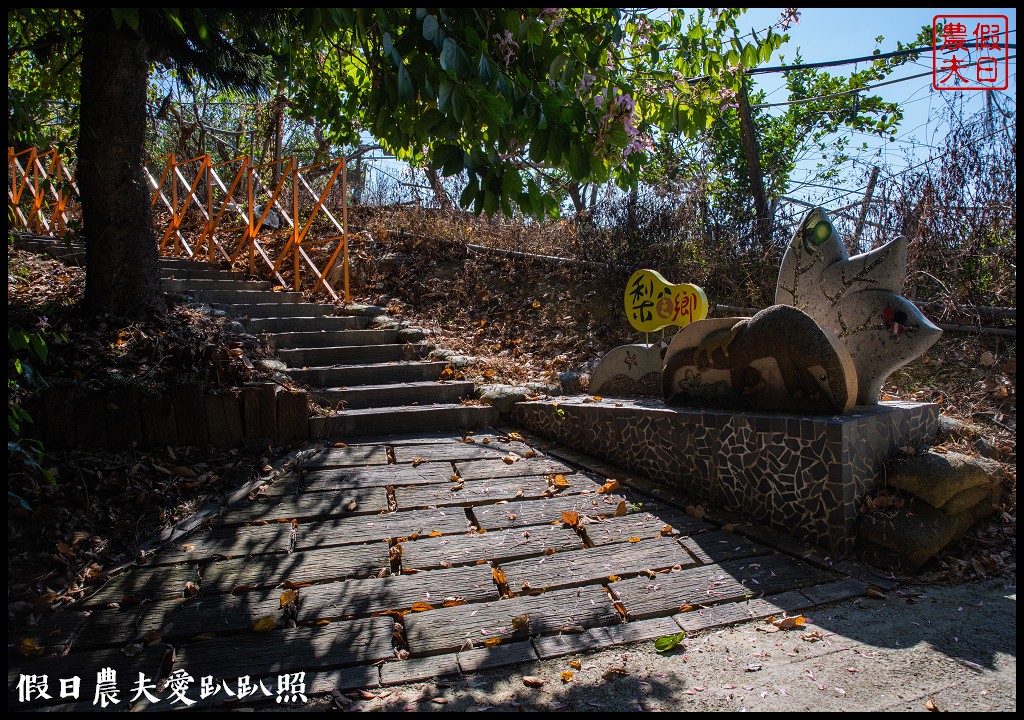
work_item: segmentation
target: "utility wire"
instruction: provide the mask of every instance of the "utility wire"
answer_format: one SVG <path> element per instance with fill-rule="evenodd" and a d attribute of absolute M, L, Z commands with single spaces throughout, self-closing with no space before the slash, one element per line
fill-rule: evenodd
<path fill-rule="evenodd" d="M 828 95 L 818 96 L 776 103 L 751 104 L 750 108 L 760 108 L 777 107 L 808 103 L 820 100 L 831 99 L 854 94 L 858 94 L 881 87 L 934 75 L 934 70 L 927 72 L 877 83 Z M 979 63 L 979 60 L 959 66 L 961 68 L 970 67 Z M 1007 59 L 1016 59 L 1014 54 Z"/>

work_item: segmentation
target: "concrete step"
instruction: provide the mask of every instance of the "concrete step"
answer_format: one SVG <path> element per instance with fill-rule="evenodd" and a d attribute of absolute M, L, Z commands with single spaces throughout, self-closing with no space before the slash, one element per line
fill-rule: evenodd
<path fill-rule="evenodd" d="M 291 348 L 312 348 L 363 345 L 378 345 L 396 343 L 398 336 L 398 330 L 325 330 L 321 331 L 311 331 L 277 332 L 273 334 L 272 339 L 273 347 L 279 350 Z"/>
<path fill-rule="evenodd" d="M 206 289 L 188 291 L 196 298 L 206 303 L 239 304 L 268 304 L 301 303 L 303 299 L 302 293 L 291 291 L 275 292 L 271 290 L 258 290 L 238 289 L 232 290 Z"/>
<path fill-rule="evenodd" d="M 400 362 L 352 365 L 338 365 L 331 367 L 308 367 L 304 369 L 289 370 L 288 374 L 295 380 L 311 386 L 318 386 L 324 388 L 336 388 L 340 386 L 368 385 L 399 382 L 435 381 L 448 364 L 443 362 L 410 362 Z"/>
<path fill-rule="evenodd" d="M 214 267 L 203 267 L 201 263 L 193 263 L 198 267 L 185 268 L 160 266 L 160 272 L 162 280 L 246 280 L 246 274 L 239 272 L 219 269 Z"/>
<path fill-rule="evenodd" d="M 498 423 L 498 413 L 493 407 L 455 404 L 435 404 L 437 405 L 356 409 L 341 412 L 330 416 L 310 418 L 310 433 L 313 440 L 382 434 L 392 434 L 452 429 L 462 430 L 471 429 L 475 430 L 492 427 Z"/>
<path fill-rule="evenodd" d="M 395 344 L 343 346 L 316 348 L 297 348 L 280 350 L 275 354 L 292 368 L 321 367 L 333 365 L 351 365 L 367 363 L 380 363 L 407 360 L 417 360 L 423 357 L 431 348 L 427 345 L 408 343 L 393 343 Z"/>
<path fill-rule="evenodd" d="M 248 331 L 255 334 L 266 333 L 273 333 L 286 336 L 295 335 L 318 335 L 322 329 L 324 335 L 329 335 L 335 332 L 358 331 L 366 325 L 366 319 L 361 317 L 325 315 L 318 317 L 257 317 L 242 321 Z"/>
<path fill-rule="evenodd" d="M 193 260 L 186 258 L 167 256 L 160 256 L 159 261 L 162 268 L 186 269 L 195 269 L 199 268 L 208 269 L 220 269 L 227 270 L 227 268 L 222 267 L 219 262 L 210 262 L 203 260 Z"/>
<path fill-rule="evenodd" d="M 211 303 L 224 310 L 237 319 L 250 318 L 304 318 L 329 316 L 343 313 L 342 309 L 335 305 L 314 303 Z"/>
<path fill-rule="evenodd" d="M 473 382 L 449 382 L 423 381 L 369 385 L 363 385 L 347 388 L 329 388 L 312 393 L 320 404 L 332 404 L 341 403 L 341 407 L 346 410 L 363 408 L 426 405 L 442 403 L 447 404 L 454 404 L 465 398 L 473 397 L 474 386 Z"/>
<path fill-rule="evenodd" d="M 162 284 L 165 291 L 172 292 L 205 292 L 213 290 L 240 291 L 252 290 L 271 291 L 273 287 L 269 281 L 251 281 L 240 278 L 190 278 L 186 279 L 168 278 L 162 279 Z"/>

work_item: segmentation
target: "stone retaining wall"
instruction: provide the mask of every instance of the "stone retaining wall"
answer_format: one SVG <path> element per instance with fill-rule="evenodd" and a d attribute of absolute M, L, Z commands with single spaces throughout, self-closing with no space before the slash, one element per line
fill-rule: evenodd
<path fill-rule="evenodd" d="M 668 407 L 659 400 L 577 398 L 517 403 L 513 419 L 528 430 L 664 483 L 699 500 L 739 514 L 813 544 L 846 555 L 855 551 L 858 512 L 868 494 L 876 491 L 883 462 L 899 455 L 901 447 L 926 444 L 938 430 L 938 408 L 935 404 L 895 402 L 860 408 L 843 416 L 807 416 Z"/>

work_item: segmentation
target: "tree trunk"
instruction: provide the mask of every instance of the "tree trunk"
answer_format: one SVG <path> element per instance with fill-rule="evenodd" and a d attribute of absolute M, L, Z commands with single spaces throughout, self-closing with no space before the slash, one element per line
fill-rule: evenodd
<path fill-rule="evenodd" d="M 432 189 L 441 210 L 446 211 L 451 209 L 453 205 L 452 201 L 442 184 L 440 174 L 434 169 L 426 166 L 425 171 L 428 182 Z"/>
<path fill-rule="evenodd" d="M 158 252 L 152 224 L 149 189 L 144 174 L 148 65 L 143 41 L 127 26 L 115 29 L 110 9 L 86 10 L 81 76 L 81 131 L 78 148 L 77 180 L 80 192 L 86 248 L 85 308 L 95 313 L 109 313 L 119 317 L 139 316 L 163 306 L 158 273 Z"/>

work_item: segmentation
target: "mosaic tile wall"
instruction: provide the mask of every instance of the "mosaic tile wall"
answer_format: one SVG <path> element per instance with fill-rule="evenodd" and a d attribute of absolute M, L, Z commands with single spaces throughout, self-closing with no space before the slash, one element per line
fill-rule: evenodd
<path fill-rule="evenodd" d="M 929 443 L 938 430 L 938 405 L 925 403 L 889 402 L 860 408 L 844 416 L 805 416 L 669 407 L 659 400 L 605 398 L 599 402 L 560 398 L 558 402 L 522 402 L 514 407 L 515 422 L 532 432 L 659 481 L 712 506 L 733 512 L 844 556 L 855 550 L 857 513 L 866 495 L 876 490 L 883 463 L 898 454 L 901 447 Z"/>

